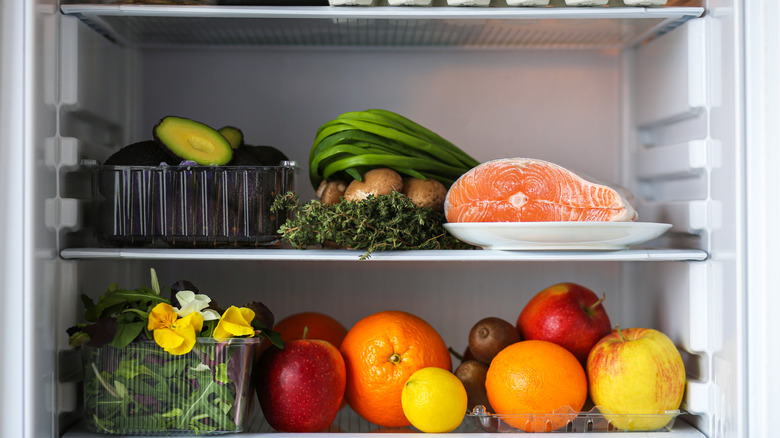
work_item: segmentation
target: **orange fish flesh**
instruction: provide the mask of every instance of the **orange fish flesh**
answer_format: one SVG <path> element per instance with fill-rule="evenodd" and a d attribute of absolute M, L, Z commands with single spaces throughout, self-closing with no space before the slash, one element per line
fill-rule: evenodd
<path fill-rule="evenodd" d="M 448 222 L 536 222 L 567 221 L 636 221 L 637 213 L 626 197 L 615 188 L 590 181 L 559 165 L 542 160 L 526 158 L 504 158 L 485 162 L 473 168 L 456 180 L 449 190 L 445 199 L 445 214 Z"/>

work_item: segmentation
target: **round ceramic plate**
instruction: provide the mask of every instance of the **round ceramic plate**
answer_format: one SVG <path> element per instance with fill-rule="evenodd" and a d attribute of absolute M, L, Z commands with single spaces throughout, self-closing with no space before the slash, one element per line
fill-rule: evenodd
<path fill-rule="evenodd" d="M 481 223 L 447 223 L 443 226 L 454 236 L 464 242 L 487 249 L 498 250 L 619 250 L 655 239 L 671 228 L 671 224 L 642 222 L 485 222 Z"/>

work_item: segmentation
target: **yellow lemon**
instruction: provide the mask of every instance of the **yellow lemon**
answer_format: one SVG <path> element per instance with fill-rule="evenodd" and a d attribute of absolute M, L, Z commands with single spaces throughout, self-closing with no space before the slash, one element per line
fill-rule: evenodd
<path fill-rule="evenodd" d="M 402 405 L 403 413 L 413 426 L 423 432 L 430 433 L 445 433 L 454 430 L 461 424 L 467 409 L 467 393 L 461 381 L 452 373 L 445 369 L 434 367 L 427 367 L 414 372 L 406 382 L 402 390 Z"/>

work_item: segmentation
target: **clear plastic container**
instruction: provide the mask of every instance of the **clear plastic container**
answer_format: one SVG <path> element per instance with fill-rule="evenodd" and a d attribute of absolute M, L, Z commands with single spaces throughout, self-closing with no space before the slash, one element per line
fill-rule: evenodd
<path fill-rule="evenodd" d="M 623 0 L 623 3 L 627 6 L 662 6 L 667 4 L 667 0 Z"/>
<path fill-rule="evenodd" d="M 329 0 L 329 4 L 332 6 L 375 6 L 379 4 L 378 0 Z"/>
<path fill-rule="evenodd" d="M 667 411 L 663 414 L 612 414 L 603 408 L 595 407 L 586 412 L 576 412 L 570 408 L 562 408 L 552 414 L 519 414 L 505 415 L 488 413 L 483 406 L 476 406 L 466 414 L 479 428 L 486 432 L 504 432 L 513 433 L 536 432 L 580 433 L 587 432 L 619 432 L 642 431 L 667 432 L 672 430 L 676 418 L 684 412 L 679 410 Z"/>
<path fill-rule="evenodd" d="M 287 218 L 271 212 L 271 206 L 276 195 L 295 190 L 296 162 L 286 161 L 277 166 L 105 166 L 95 164 L 86 166 L 92 171 L 93 213 L 94 228 L 99 242 L 103 246 L 126 247 L 216 247 L 273 246 L 280 242 L 278 230 Z"/>
<path fill-rule="evenodd" d="M 192 351 L 183 355 L 173 355 L 166 352 L 152 340 L 134 342 L 123 348 L 82 346 L 85 375 L 84 382 L 84 415 L 87 429 L 91 432 L 116 435 L 209 435 L 240 432 L 244 431 L 254 409 L 255 391 L 252 379 L 252 369 L 260 338 L 232 338 L 220 343 L 211 338 L 199 338 Z"/>
<path fill-rule="evenodd" d="M 433 0 L 387 0 L 387 4 L 390 6 L 433 6 Z"/>
<path fill-rule="evenodd" d="M 491 0 L 447 0 L 447 6 L 472 6 L 485 7 L 490 6 Z"/>
<path fill-rule="evenodd" d="M 602 6 L 606 5 L 610 0 L 565 0 L 566 6 Z"/>
<path fill-rule="evenodd" d="M 547 6 L 550 1 L 548 0 L 506 0 L 507 6 Z"/>

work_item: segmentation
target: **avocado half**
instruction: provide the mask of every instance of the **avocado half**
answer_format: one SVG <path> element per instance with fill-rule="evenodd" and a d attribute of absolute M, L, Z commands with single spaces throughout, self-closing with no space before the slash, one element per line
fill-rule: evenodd
<path fill-rule="evenodd" d="M 226 126 L 219 129 L 218 132 L 224 136 L 228 141 L 232 149 L 237 149 L 243 145 L 244 141 L 243 136 L 243 132 L 239 129 L 235 127 L 231 126 Z"/>
<path fill-rule="evenodd" d="M 168 116 L 163 118 L 154 126 L 153 133 L 155 140 L 165 147 L 173 154 L 184 160 L 192 161 L 200 165 L 224 165 L 232 159 L 232 147 L 226 138 L 216 130 L 202 123 L 190 119 L 173 116 Z"/>

